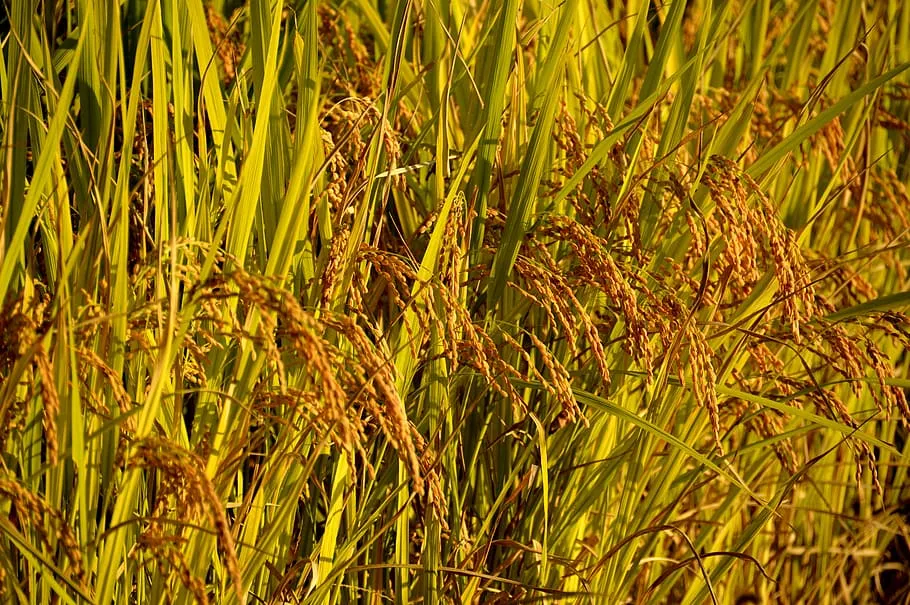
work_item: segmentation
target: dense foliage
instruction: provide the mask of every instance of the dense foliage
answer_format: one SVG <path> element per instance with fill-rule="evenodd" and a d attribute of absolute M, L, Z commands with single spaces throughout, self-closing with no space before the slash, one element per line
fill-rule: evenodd
<path fill-rule="evenodd" d="M 444 603 L 552 601 L 588 603 L 896 603 L 908 597 L 908 408 L 910 164 L 910 4 L 899 0 L 651 1 L 553 0 L 213 0 L 11 0 L 6 6 L 0 78 L 0 600 L 27 603 Z"/>

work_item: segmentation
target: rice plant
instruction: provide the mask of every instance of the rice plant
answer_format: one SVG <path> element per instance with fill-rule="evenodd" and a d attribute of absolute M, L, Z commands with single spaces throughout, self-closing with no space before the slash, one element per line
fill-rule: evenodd
<path fill-rule="evenodd" d="M 123 0 L 119 2 L 12 0 L 3 7 L 0 47 L 0 600 L 27 603 L 901 603 L 910 599 L 908 392 L 910 335 L 910 4 L 896 0 L 599 1 L 595 0 Z"/>

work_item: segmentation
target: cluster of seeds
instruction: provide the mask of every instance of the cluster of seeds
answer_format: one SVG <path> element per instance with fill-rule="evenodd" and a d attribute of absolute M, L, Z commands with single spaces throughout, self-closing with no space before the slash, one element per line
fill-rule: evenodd
<path fill-rule="evenodd" d="M 0 479 L 0 495 L 7 501 L 11 503 L 15 512 L 11 520 L 21 532 L 33 532 L 47 553 L 59 552 L 67 559 L 69 567 L 68 572 L 80 585 L 87 580 L 82 553 L 82 548 L 77 539 L 74 531 L 62 514 L 46 502 L 43 498 L 29 490 L 18 481 L 12 478 L 4 477 Z M 0 590 L 6 589 L 6 584 L 0 576 Z"/>
<path fill-rule="evenodd" d="M 0 376 L 4 377 L 0 391 L 5 391 L 4 401 L 11 402 L 0 410 L 0 418 L 3 428 L 0 432 L 0 444 L 5 443 L 15 427 L 23 427 L 25 403 L 36 397 L 40 399 L 45 440 L 44 444 L 47 461 L 52 465 L 58 462 L 58 433 L 57 424 L 60 407 L 60 400 L 54 375 L 52 359 L 45 345 L 45 334 L 49 326 L 47 317 L 48 301 L 38 297 L 28 300 L 23 297 L 16 297 L 7 302 L 0 311 Z M 25 384 L 28 392 L 25 400 L 14 396 L 16 385 Z"/>
<path fill-rule="evenodd" d="M 139 548 L 148 551 L 161 565 L 166 563 L 172 570 L 176 570 L 181 581 L 200 602 L 207 603 L 204 581 L 191 576 L 188 566 L 179 547 L 184 540 L 167 519 L 177 513 L 183 521 L 205 517 L 214 529 L 223 560 L 240 603 L 244 602 L 243 584 L 231 530 L 223 504 L 205 470 L 205 462 L 194 453 L 179 448 L 169 440 L 152 436 L 134 443 L 127 464 L 127 468 L 143 469 L 157 477 L 156 496 Z"/>
<path fill-rule="evenodd" d="M 702 181 L 708 187 L 720 216 L 707 221 L 713 239 L 721 239 L 725 246 L 716 262 L 716 270 L 722 274 L 729 272 L 734 284 L 739 284 L 742 289 L 738 292 L 740 300 L 750 294 L 763 274 L 762 270 L 770 265 L 777 279 L 782 318 L 789 326 L 794 339 L 799 342 L 801 320 L 815 316 L 815 292 L 810 271 L 793 234 L 780 220 L 770 201 L 753 180 L 729 160 L 716 156 L 711 159 Z M 758 265 L 764 260 L 764 267 Z"/>

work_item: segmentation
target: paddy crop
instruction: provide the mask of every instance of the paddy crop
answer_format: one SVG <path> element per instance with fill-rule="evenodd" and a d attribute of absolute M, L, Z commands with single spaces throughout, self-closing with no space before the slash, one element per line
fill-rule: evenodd
<path fill-rule="evenodd" d="M 0 596 L 4 602 L 67 603 L 897 603 L 909 598 L 908 475 L 910 144 L 910 4 L 893 0 L 789 1 L 379 0 L 43 2 L 7 2 L 0 52 Z"/>

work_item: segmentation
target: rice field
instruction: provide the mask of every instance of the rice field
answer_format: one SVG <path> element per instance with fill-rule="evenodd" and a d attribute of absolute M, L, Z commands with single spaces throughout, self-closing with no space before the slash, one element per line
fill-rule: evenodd
<path fill-rule="evenodd" d="M 896 0 L 282 0 L 9 0 L 0 13 L 0 601 L 9 603 L 398 604 L 414 603 L 833 604 L 910 602 L 910 316 L 910 4 Z"/>

